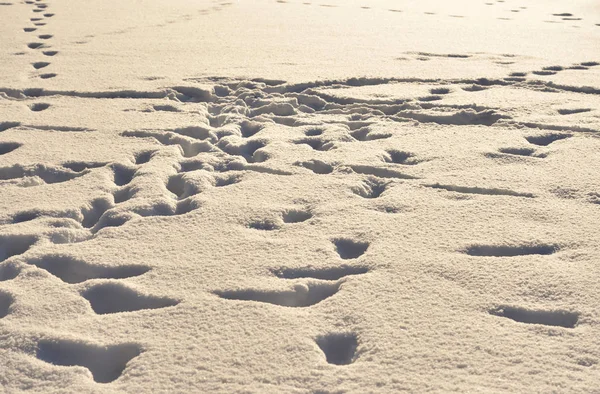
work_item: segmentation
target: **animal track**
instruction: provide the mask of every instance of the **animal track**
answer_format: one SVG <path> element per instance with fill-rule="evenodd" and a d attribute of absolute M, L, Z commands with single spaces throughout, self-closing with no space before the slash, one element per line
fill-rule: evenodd
<path fill-rule="evenodd" d="M 348 276 L 365 274 L 370 270 L 365 266 L 357 266 L 341 265 L 341 266 L 322 268 L 311 267 L 297 268 L 281 268 L 276 270 L 272 270 L 273 274 L 282 279 L 289 279 L 310 278 L 322 280 L 335 281 Z"/>
<path fill-rule="evenodd" d="M 465 252 L 470 256 L 485 257 L 512 257 L 530 255 L 549 255 L 557 252 L 559 249 L 556 245 L 544 244 L 537 245 L 524 245 L 518 246 L 496 245 L 474 245 L 467 248 Z"/>
<path fill-rule="evenodd" d="M 353 363 L 356 359 L 356 353 L 358 346 L 358 342 L 356 334 L 350 333 L 330 333 L 316 338 L 316 343 L 325 355 L 326 359 L 329 364 L 340 365 L 347 365 Z"/>
<path fill-rule="evenodd" d="M 215 294 L 222 298 L 230 300 L 249 301 L 253 301 L 272 304 L 287 307 L 308 307 L 317 304 L 326 299 L 332 296 L 338 292 L 341 284 L 337 283 L 319 283 L 297 284 L 293 290 L 285 291 L 238 290 L 222 291 L 216 291 Z"/>
<path fill-rule="evenodd" d="M 520 323 L 545 325 L 550 326 L 557 326 L 567 328 L 575 328 L 579 318 L 579 314 L 577 313 L 565 311 L 554 311 L 532 310 L 516 307 L 502 306 L 491 310 L 488 312 L 495 316 L 508 318 Z"/>
<path fill-rule="evenodd" d="M 4 155 L 14 151 L 15 150 L 22 146 L 22 144 L 13 142 L 2 142 L 4 143 L 0 143 L 0 155 Z"/>
<path fill-rule="evenodd" d="M 337 252 L 342 259 L 355 259 L 361 256 L 365 253 L 368 248 L 370 244 L 368 242 L 356 241 L 350 239 L 342 238 L 332 240 Z"/>
<path fill-rule="evenodd" d="M 100 346 L 79 341 L 63 340 L 43 340 L 39 342 L 36 355 L 38 359 L 54 365 L 67 367 L 76 366 L 81 366 L 87 368 L 91 373 L 95 382 L 100 383 L 109 383 L 119 378 L 129 362 L 136 357 L 140 355 L 141 351 L 139 346 L 135 344 L 124 344 L 105 346 Z"/>
<path fill-rule="evenodd" d="M 467 194 L 475 194 L 497 196 L 511 196 L 516 197 L 535 198 L 535 195 L 529 193 L 525 193 L 517 192 L 505 189 L 493 189 L 474 187 L 466 187 L 451 185 L 434 184 L 425 186 L 436 189 L 440 189 L 453 192 Z"/>
<path fill-rule="evenodd" d="M 76 259 L 66 255 L 58 254 L 54 255 L 50 255 L 28 260 L 27 262 L 47 271 L 60 279 L 64 282 L 71 284 L 80 283 L 92 279 L 122 279 L 141 275 L 149 271 L 150 267 L 135 265 L 111 266 L 89 264 L 84 261 Z"/>
<path fill-rule="evenodd" d="M 88 300 L 95 313 L 100 314 L 108 314 L 124 312 L 130 312 L 148 309 L 158 309 L 177 305 L 179 301 L 165 297 L 159 297 L 143 294 L 126 286 L 116 282 L 108 282 L 100 284 L 94 285 L 88 288 L 81 293 L 84 298 Z"/>

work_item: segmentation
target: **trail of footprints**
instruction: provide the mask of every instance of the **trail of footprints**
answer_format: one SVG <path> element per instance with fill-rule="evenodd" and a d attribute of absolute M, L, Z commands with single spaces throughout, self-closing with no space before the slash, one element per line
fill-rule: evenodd
<path fill-rule="evenodd" d="M 432 88 L 430 98 L 409 102 L 379 102 L 341 101 L 318 92 L 316 86 L 285 86 L 282 81 L 265 80 L 216 85 L 217 98 L 208 96 L 210 127 L 199 126 L 162 131 L 144 130 L 126 131 L 122 135 L 129 138 L 153 138 L 159 145 L 179 147 L 181 156 L 176 173 L 165 179 L 166 200 L 142 206 L 127 204 L 136 200 L 135 180 L 139 169 L 151 160 L 158 150 L 147 150 L 136 153 L 132 164 L 95 162 L 65 162 L 55 167 L 43 165 L 0 167 L 0 181 L 24 187 L 70 181 L 94 171 L 109 171 L 114 185 L 113 194 L 94 198 L 86 206 L 60 213 L 37 211 L 20 212 L 2 220 L 1 225 L 17 224 L 33 220 L 54 220 L 57 227 L 73 222 L 81 230 L 78 236 L 68 237 L 50 232 L 45 235 L 0 235 L 0 281 L 14 280 L 25 267 L 37 267 L 68 285 L 83 285 L 80 293 L 95 314 L 130 313 L 142 310 L 175 307 L 183 300 L 143 293 L 122 283 L 124 279 L 144 275 L 153 267 L 133 265 L 95 265 L 61 254 L 51 254 L 35 258 L 27 257 L 27 252 L 45 237 L 54 243 L 84 242 L 98 235 L 103 228 L 122 226 L 130 220 L 141 217 L 183 215 L 200 208 L 195 196 L 212 188 L 229 187 L 242 182 L 247 171 L 288 177 L 296 173 L 269 167 L 268 139 L 260 137 L 267 121 L 299 127 L 304 136 L 290 141 L 288 145 L 317 152 L 329 152 L 343 143 L 362 143 L 389 138 L 391 134 L 373 130 L 371 117 L 385 116 L 395 121 L 435 122 L 449 125 L 478 124 L 490 126 L 506 116 L 491 113 L 489 109 L 463 111 L 442 117 L 424 116 L 416 113 L 414 109 L 435 108 L 441 96 L 453 93 L 447 86 Z M 359 239 L 343 237 L 329 240 L 334 259 L 323 267 L 273 267 L 269 273 L 281 280 L 287 289 L 244 288 L 238 289 L 215 289 L 213 293 L 227 302 L 255 302 L 290 308 L 310 308 L 334 299 L 337 293 L 344 291 L 344 284 L 370 272 L 371 268 L 362 261 L 372 245 Z M 314 159 L 293 163 L 300 173 L 311 172 L 318 176 L 353 173 L 362 179 L 350 191 L 358 198 L 373 200 L 382 198 L 397 179 L 420 180 L 405 171 L 428 160 L 412 152 L 390 148 L 382 152 L 381 165 L 354 165 Z M 108 346 L 57 339 L 39 341 L 36 355 L 40 359 L 56 365 L 81 365 L 90 370 L 96 382 L 107 383 L 118 378 L 128 362 L 141 354 L 142 348 L 133 342 Z M 495 305 L 487 311 L 491 316 L 507 318 L 522 323 L 575 328 L 580 314 L 571 311 L 532 310 L 511 305 Z M 333 330 L 314 338 L 316 347 L 321 350 L 325 361 L 334 365 L 345 365 L 358 361 L 359 333 Z M 515 258 L 532 255 L 549 256 L 559 251 L 558 245 L 472 245 L 461 251 L 472 259 Z M 532 147 L 508 147 L 487 155 L 493 159 L 506 156 L 528 156 L 542 160 L 545 154 L 536 149 L 573 136 L 572 132 L 543 131 L 523 137 Z M 244 224 L 252 231 L 269 232 L 310 221 L 314 214 L 310 208 L 299 208 L 280 212 L 269 218 L 253 219 Z M 340 123 L 347 133 L 340 139 L 333 138 L 327 130 L 340 124 L 310 125 L 299 123 L 291 116 L 298 113 L 348 114 L 348 121 Z M 425 183 L 423 187 L 444 192 L 534 198 L 534 194 L 509 190 Z M 10 316 L 12 305 L 18 301 L 10 293 L 0 290 L 0 319 Z M 191 89 L 177 88 L 181 101 L 202 102 L 205 94 Z M 19 143 L 1 142 L 0 155 L 9 154 L 20 147 Z M 355 80 L 347 82 L 349 86 L 376 84 L 386 81 Z M 50 105 L 39 101 L 30 105 L 31 111 L 45 111 Z M 19 127 L 19 122 L 2 122 L 0 132 Z M 487 88 L 485 81 L 475 81 L 469 85 L 475 90 Z M 201 153 L 213 154 L 211 161 L 196 158 Z M 154 106 L 154 111 L 171 110 L 175 107 Z M 46 68 L 48 62 L 35 63 L 33 68 Z M 387 213 L 398 212 L 392 207 L 384 207 Z M 244 110 L 231 104 L 244 102 Z M 565 116 L 578 112 L 563 111 Z M 86 285 L 92 279 L 100 280 Z"/>
<path fill-rule="evenodd" d="M 24 3 L 31 5 L 34 16 L 29 19 L 33 26 L 28 26 L 23 28 L 24 32 L 36 37 L 26 45 L 28 48 L 36 51 L 36 53 L 41 53 L 45 58 L 54 56 L 59 52 L 51 49 L 49 43 L 54 35 L 41 32 L 50 20 L 55 14 L 49 11 L 49 4 L 42 0 L 28 1 Z M 48 71 L 47 67 L 51 65 L 51 62 L 39 60 L 41 61 L 35 61 L 30 65 L 34 68 L 36 78 L 43 80 L 51 79 L 57 76 L 55 72 Z"/>

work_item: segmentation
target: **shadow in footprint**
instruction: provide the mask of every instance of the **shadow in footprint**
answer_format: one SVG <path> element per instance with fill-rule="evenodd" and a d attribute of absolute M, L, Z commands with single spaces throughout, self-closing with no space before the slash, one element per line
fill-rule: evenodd
<path fill-rule="evenodd" d="M 19 274 L 21 270 L 17 265 L 8 263 L 0 266 L 0 282 L 2 281 L 6 281 L 11 280 L 17 277 Z"/>
<path fill-rule="evenodd" d="M 155 150 L 147 150 L 145 151 L 137 152 L 134 156 L 136 166 L 137 165 L 141 165 L 149 162 L 152 158 L 155 153 L 159 151 Z"/>
<path fill-rule="evenodd" d="M 47 67 L 47 66 L 51 64 L 48 62 L 34 62 L 36 63 L 32 63 L 32 65 L 34 68 L 35 69 L 39 69 Z"/>
<path fill-rule="evenodd" d="M 319 160 L 312 160 L 310 161 L 302 162 L 298 162 L 294 163 L 294 165 L 306 168 L 312 170 L 316 174 L 322 174 L 320 175 L 328 174 L 332 173 L 334 169 L 334 166 Z"/>
<path fill-rule="evenodd" d="M 306 221 L 312 218 L 313 214 L 309 210 L 305 210 L 291 209 L 292 210 L 285 211 L 282 216 L 283 222 L 289 224 L 294 223 L 298 223 Z"/>
<path fill-rule="evenodd" d="M 412 153 L 403 151 L 395 150 L 386 150 L 387 156 L 383 158 L 385 162 L 389 163 L 405 165 L 415 165 L 420 163 L 420 161 L 415 159 L 415 155 Z"/>
<path fill-rule="evenodd" d="M 53 73 L 48 73 L 46 74 L 41 74 L 40 77 L 42 79 L 49 79 L 53 78 L 57 76 L 57 74 Z"/>
<path fill-rule="evenodd" d="M 517 322 L 529 324 L 537 324 L 551 326 L 557 326 L 567 328 L 575 328 L 579 318 L 579 314 L 577 313 L 565 311 L 554 311 L 532 310 L 516 307 L 503 306 L 490 310 L 489 313 L 495 316 L 508 318 Z"/>
<path fill-rule="evenodd" d="M 82 342 L 67 340 L 43 340 L 38 343 L 37 358 L 48 363 L 59 366 L 79 366 L 87 368 L 91 373 L 95 382 L 100 383 L 109 383 L 119 378 L 127 365 L 128 362 L 140 355 L 141 350 L 139 346 L 135 344 L 125 344 L 106 346 L 100 346 Z"/>
<path fill-rule="evenodd" d="M 352 189 L 353 193 L 367 199 L 372 199 L 380 197 L 388 187 L 389 183 L 376 178 L 369 178 L 360 186 Z"/>
<path fill-rule="evenodd" d="M 21 125 L 19 122 L 0 122 L 0 132 L 3 132 L 9 129 L 17 127 Z"/>
<path fill-rule="evenodd" d="M 511 246 L 501 245 L 497 246 L 491 245 L 474 245 L 467 248 L 465 253 L 471 256 L 484 257 L 512 257 L 528 255 L 549 255 L 557 252 L 560 249 L 555 245 L 551 245 L 544 244 L 540 245 L 533 245 Z"/>
<path fill-rule="evenodd" d="M 0 237 L 0 262 L 4 261 L 11 257 L 23 254 L 28 251 L 33 244 L 37 241 L 37 238 L 33 236 L 19 235 L 4 235 Z"/>
<path fill-rule="evenodd" d="M 368 242 L 356 241 L 351 239 L 341 238 L 339 239 L 334 239 L 332 242 L 335 247 L 337 252 L 342 259 L 355 259 L 361 256 L 365 253 L 368 248 L 370 244 Z"/>
<path fill-rule="evenodd" d="M 92 169 L 99 168 L 104 166 L 109 163 L 103 162 L 89 162 L 74 161 L 70 162 L 66 162 L 61 164 L 64 168 L 67 168 L 77 173 L 82 172 L 88 169 Z"/>
<path fill-rule="evenodd" d="M 129 184 L 132 180 L 135 174 L 136 170 L 135 168 L 129 168 L 123 165 L 119 164 L 113 164 L 111 167 L 113 171 L 113 182 L 118 186 L 123 186 Z"/>
<path fill-rule="evenodd" d="M 34 112 L 38 112 L 43 111 L 49 108 L 50 106 L 50 104 L 44 103 L 35 103 L 29 105 L 30 110 Z"/>
<path fill-rule="evenodd" d="M 139 276 L 149 271 L 150 267 L 135 265 L 109 266 L 103 265 L 93 265 L 86 262 L 67 255 L 56 254 L 58 255 L 48 255 L 26 261 L 29 263 L 47 271 L 60 279 L 64 282 L 71 284 L 84 282 L 91 279 L 122 279 L 132 277 Z"/>
<path fill-rule="evenodd" d="M 316 343 L 323 352 L 329 364 L 340 365 L 347 365 L 353 363 L 356 358 L 356 352 L 358 345 L 357 335 L 353 333 L 330 333 L 316 338 Z"/>
<path fill-rule="evenodd" d="M 554 142 L 572 137 L 573 136 L 569 134 L 553 133 L 546 134 L 537 136 L 530 136 L 524 137 L 529 143 L 540 146 L 547 146 Z"/>
<path fill-rule="evenodd" d="M 13 296 L 10 294 L 6 292 L 2 291 L 0 291 L 0 319 L 5 317 L 9 314 L 11 305 L 13 304 L 14 300 Z"/>
<path fill-rule="evenodd" d="M 116 282 L 107 282 L 90 287 L 82 292 L 82 296 L 88 300 L 95 313 L 100 314 L 107 314 L 125 312 L 130 312 L 148 309 L 158 309 L 177 305 L 179 301 L 165 297 L 160 297 L 142 294 L 137 291 Z"/>
<path fill-rule="evenodd" d="M 249 301 L 253 301 L 272 304 L 287 307 L 308 307 L 319 303 L 337 293 L 340 288 L 340 283 L 310 283 L 306 285 L 297 284 L 292 291 L 282 291 L 243 290 L 215 291 L 215 294 L 222 298 L 230 300 Z"/>
<path fill-rule="evenodd" d="M 343 266 L 320 268 L 313 267 L 293 268 L 282 268 L 272 271 L 275 276 L 284 279 L 291 279 L 310 278 L 322 280 L 335 281 L 348 276 L 365 274 L 370 270 L 365 266 L 355 266 L 341 265 Z"/>
<path fill-rule="evenodd" d="M 6 142 L 4 143 L 0 143 L 0 155 L 4 155 L 14 151 L 15 150 L 22 146 L 22 144 L 13 142 Z"/>

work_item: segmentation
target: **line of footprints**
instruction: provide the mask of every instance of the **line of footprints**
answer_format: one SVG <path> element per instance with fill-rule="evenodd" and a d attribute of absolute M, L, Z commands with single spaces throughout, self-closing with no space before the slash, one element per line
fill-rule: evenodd
<path fill-rule="evenodd" d="M 28 0 L 25 3 L 33 6 L 32 12 L 36 15 L 29 20 L 33 25 L 33 27 L 27 27 L 23 28 L 24 32 L 36 34 L 38 40 L 27 43 L 27 48 L 34 50 L 40 50 L 45 57 L 54 57 L 59 51 L 51 50 L 49 45 L 47 44 L 48 40 L 52 39 L 54 35 L 48 34 L 39 34 L 39 29 L 47 25 L 48 19 L 54 16 L 54 13 L 48 12 L 48 4 L 39 0 L 32 1 Z M 50 79 L 56 77 L 57 73 L 45 72 L 46 67 L 50 66 L 51 63 L 47 61 L 36 61 L 31 64 L 35 71 L 39 70 L 43 71 L 36 76 L 42 79 Z M 37 107 L 36 109 L 32 108 L 33 111 L 40 111 L 46 108 Z"/>

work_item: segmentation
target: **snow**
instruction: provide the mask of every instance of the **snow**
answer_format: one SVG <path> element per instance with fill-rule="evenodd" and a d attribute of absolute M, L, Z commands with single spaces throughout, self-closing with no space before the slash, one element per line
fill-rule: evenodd
<path fill-rule="evenodd" d="M 90 0 L 80 5 L 62 0 L 0 2 L 0 363 L 0 383 L 5 392 L 142 393 L 177 392 L 311 393 L 418 392 L 593 392 L 600 384 L 600 296 L 598 290 L 600 244 L 600 138 L 600 6 L 592 0 L 465 0 L 446 2 L 427 0 L 222 1 Z"/>

